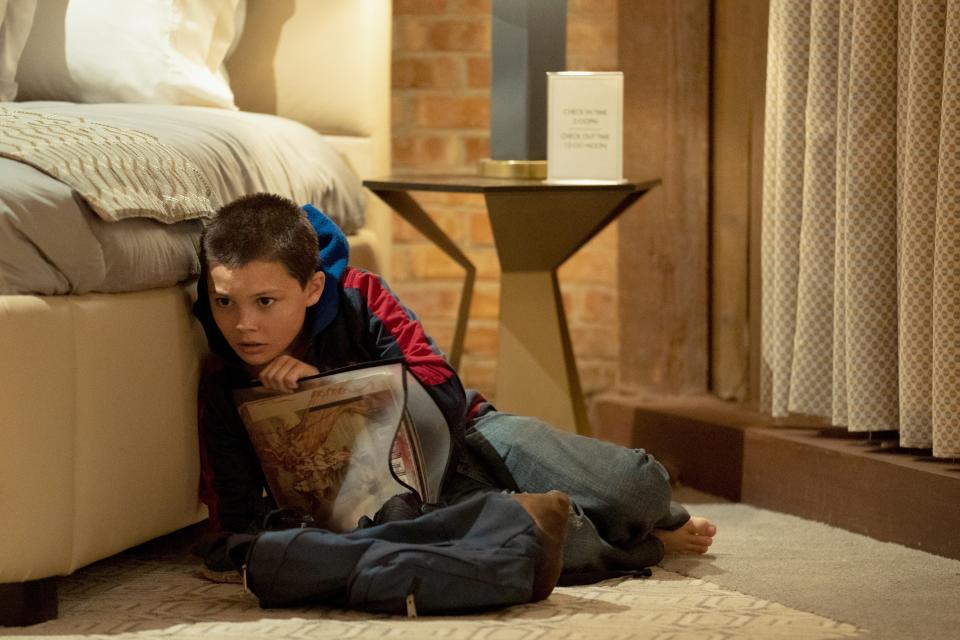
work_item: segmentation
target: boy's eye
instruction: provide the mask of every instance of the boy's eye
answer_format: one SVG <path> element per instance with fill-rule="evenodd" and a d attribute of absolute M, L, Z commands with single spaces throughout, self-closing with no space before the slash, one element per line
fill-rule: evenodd
<path fill-rule="evenodd" d="M 268 297 L 261 297 L 257 299 L 258 305 L 262 307 L 267 307 L 271 305 L 275 302 L 275 299 Z"/>
<path fill-rule="evenodd" d="M 218 297 L 214 299 L 215 305 L 222 308 L 229 306 L 231 302 L 229 298 Z"/>

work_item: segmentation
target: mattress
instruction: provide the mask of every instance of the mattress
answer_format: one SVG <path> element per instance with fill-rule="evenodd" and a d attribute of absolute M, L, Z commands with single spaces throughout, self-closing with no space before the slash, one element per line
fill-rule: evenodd
<path fill-rule="evenodd" d="M 95 214 L 79 192 L 27 163 L 0 157 L 0 294 L 79 294 L 93 292 L 117 293 L 169 286 L 195 277 L 199 270 L 197 249 L 202 220 L 196 219 L 167 224 L 146 217 L 108 221 Z M 197 168 L 210 188 L 211 211 L 242 195 L 263 191 L 282 194 L 300 203 L 312 202 L 326 212 L 350 235 L 363 225 L 364 194 L 357 174 L 346 156 L 354 156 L 353 164 L 362 163 L 366 138 L 326 137 L 297 122 L 276 116 L 201 107 L 122 104 L 81 104 L 54 102 L 2 103 L 7 107 L 65 115 L 145 133 L 178 151 Z"/>

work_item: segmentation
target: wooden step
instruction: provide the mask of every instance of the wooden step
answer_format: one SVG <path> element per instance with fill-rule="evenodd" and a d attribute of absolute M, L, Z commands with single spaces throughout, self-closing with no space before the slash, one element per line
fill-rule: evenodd
<path fill-rule="evenodd" d="M 800 417 L 776 421 L 762 414 L 709 396 L 641 398 L 605 393 L 591 402 L 591 421 L 596 437 L 627 446 L 643 448 L 662 460 L 679 483 L 725 498 L 821 522 L 861 534 L 960 560 L 960 553 L 960 462 L 931 459 L 929 451 L 901 449 L 888 440 L 829 427 L 822 420 Z"/>

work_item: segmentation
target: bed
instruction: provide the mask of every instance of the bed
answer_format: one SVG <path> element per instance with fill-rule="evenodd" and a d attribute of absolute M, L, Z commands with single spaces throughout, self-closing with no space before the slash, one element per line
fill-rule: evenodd
<path fill-rule="evenodd" d="M 189 311 L 198 267 L 196 249 L 201 220 L 218 206 L 242 194 L 265 190 L 316 203 L 341 222 L 350 236 L 353 264 L 384 272 L 389 269 L 390 213 L 362 193 L 360 179 L 389 172 L 391 0 L 178 0 L 168 3 L 128 3 L 112 0 L 8 0 L 0 33 L 10 45 L 11 8 L 19 3 L 21 23 L 32 12 L 32 23 L 16 70 L 17 102 L 0 102 L 4 130 L 27 132 L 14 144 L 0 133 L 0 290 L 0 426 L 3 432 L 0 466 L 0 596 L 47 611 L 57 576 L 205 518 L 197 497 L 196 382 L 205 342 Z M 162 6 L 174 6 L 187 33 L 173 36 L 174 44 L 195 54 L 203 26 L 227 31 L 229 37 L 204 41 L 202 81 L 211 86 L 173 99 L 147 67 L 158 45 L 150 40 L 159 21 L 137 20 L 136 12 Z M 149 164 L 162 179 L 179 166 L 194 192 L 178 182 L 153 210 L 148 187 L 131 203 L 97 182 L 124 178 L 84 175 L 84 164 L 103 166 L 104 149 L 119 150 L 131 136 L 141 138 L 174 159 L 150 165 L 139 146 L 129 152 L 145 166 L 127 168 L 138 177 Z M 76 70 L 78 24 L 93 41 L 87 60 L 109 68 Z M 120 27 L 143 49 L 123 54 L 101 44 Z M 112 86 L 128 64 L 135 64 L 132 84 L 153 82 L 155 87 L 124 87 L 131 97 Z M 114 142 L 91 149 L 84 140 L 114 135 Z M 38 127 L 57 130 L 34 143 Z M 226 93 L 218 88 L 217 77 L 230 79 Z M 0 95 L 11 85 L 0 77 Z M 72 160 L 60 157 L 69 146 Z"/>

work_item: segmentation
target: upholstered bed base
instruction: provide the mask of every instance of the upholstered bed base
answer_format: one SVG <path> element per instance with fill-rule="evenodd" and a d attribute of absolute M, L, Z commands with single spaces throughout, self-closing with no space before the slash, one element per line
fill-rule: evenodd
<path fill-rule="evenodd" d="M 0 378 L 4 399 L 0 406 L 5 445 L 0 450 L 0 481 L 4 526 L 0 528 L 0 582 L 15 582 L 68 573 L 93 561 L 203 518 L 197 499 L 198 466 L 195 403 L 199 359 L 203 349 L 202 338 L 191 319 L 187 289 L 174 287 L 134 293 L 52 297 L 0 296 L 0 350 L 5 356 Z"/>

